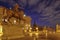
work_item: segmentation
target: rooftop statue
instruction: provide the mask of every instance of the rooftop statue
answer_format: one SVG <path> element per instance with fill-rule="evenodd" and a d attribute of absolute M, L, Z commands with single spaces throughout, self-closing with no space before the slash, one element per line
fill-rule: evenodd
<path fill-rule="evenodd" d="M 12 9 L 11 7 L 9 8 L 3 7 L 3 15 L 2 19 L 3 17 L 2 21 L 5 23 L 12 23 L 14 21 L 10 21 L 13 19 L 10 18 L 13 18 L 14 19 L 15 17 L 15 22 L 19 21 L 19 24 L 21 20 L 25 22 L 23 23 L 30 23 L 31 22 L 31 18 L 30 17 L 25 15 L 23 10 L 19 8 L 21 7 L 17 4 L 16 3 Z"/>
<path fill-rule="evenodd" d="M 3 12 L 3 16 L 4 22 L 8 22 L 11 23 L 9 20 L 13 17 L 20 20 L 23 20 L 24 11 L 22 10 L 17 9 L 19 8 L 19 5 L 17 3 L 13 8 L 12 10 L 12 8 L 8 9 L 9 8 L 4 7 Z"/>

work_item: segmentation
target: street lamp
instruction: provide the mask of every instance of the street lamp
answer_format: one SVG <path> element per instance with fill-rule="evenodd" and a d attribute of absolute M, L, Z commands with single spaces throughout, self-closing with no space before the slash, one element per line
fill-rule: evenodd
<path fill-rule="evenodd" d="M 38 29 L 38 27 L 36 27 L 36 31 L 32 31 L 32 30 L 31 26 L 29 30 L 29 34 L 32 38 L 33 35 L 34 39 L 35 40 L 37 40 L 39 34 Z"/>
<path fill-rule="evenodd" d="M 47 29 L 46 31 L 46 40 L 47 38 Z"/>
<path fill-rule="evenodd" d="M 34 36 L 35 34 L 34 39 L 35 40 L 37 40 L 39 35 L 39 34 L 38 30 L 37 33 L 35 30 Z"/>
<path fill-rule="evenodd" d="M 38 30 L 38 27 L 36 27 L 36 30 Z"/>
<path fill-rule="evenodd" d="M 32 28 L 30 26 L 29 32 L 32 32 Z"/>
<path fill-rule="evenodd" d="M 16 20 L 14 20 L 14 24 L 16 24 Z"/>
<path fill-rule="evenodd" d="M 25 17 L 27 15 L 24 14 L 23 16 Z"/>
<path fill-rule="evenodd" d="M 32 28 L 30 26 L 29 31 L 28 33 L 30 34 L 28 35 L 32 37 L 33 35 Z"/>
<path fill-rule="evenodd" d="M 37 31 L 35 34 L 38 39 L 38 37 L 39 33 Z"/>

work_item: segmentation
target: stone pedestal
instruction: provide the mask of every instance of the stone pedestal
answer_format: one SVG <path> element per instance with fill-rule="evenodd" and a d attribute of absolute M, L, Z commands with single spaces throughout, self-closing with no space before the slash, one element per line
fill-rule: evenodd
<path fill-rule="evenodd" d="M 24 37 L 23 31 L 22 28 L 24 28 L 16 25 L 4 25 L 3 28 L 3 37 L 1 38 L 6 39 L 12 39 L 17 38 Z"/>

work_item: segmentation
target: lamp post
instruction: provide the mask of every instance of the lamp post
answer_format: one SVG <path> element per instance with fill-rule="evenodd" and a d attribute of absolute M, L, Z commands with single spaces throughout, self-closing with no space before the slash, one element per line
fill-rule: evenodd
<path fill-rule="evenodd" d="M 34 40 L 37 40 L 39 35 L 39 32 L 38 27 L 36 27 L 35 36 Z"/>
<path fill-rule="evenodd" d="M 32 28 L 30 26 L 29 31 L 29 36 L 31 36 L 32 38 L 33 33 L 32 32 Z"/>
<path fill-rule="evenodd" d="M 32 31 L 31 29 L 33 28 L 30 28 L 29 33 L 29 34 L 32 38 L 32 35 L 34 39 L 32 40 L 37 40 L 38 38 L 39 32 L 38 32 L 38 28 L 36 28 L 37 31 Z"/>
<path fill-rule="evenodd" d="M 47 38 L 47 29 L 46 31 L 46 40 Z"/>

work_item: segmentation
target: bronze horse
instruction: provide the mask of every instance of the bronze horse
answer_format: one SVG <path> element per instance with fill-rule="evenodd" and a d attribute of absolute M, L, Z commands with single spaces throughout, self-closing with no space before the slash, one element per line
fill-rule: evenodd
<path fill-rule="evenodd" d="M 25 11 L 16 9 L 12 8 L 14 9 L 9 9 L 5 7 L 4 6 L 3 15 L 4 22 L 9 21 L 7 22 L 11 23 L 10 20 L 10 18 L 14 17 L 15 18 L 21 20 L 25 21 L 24 20 L 23 18 L 24 12 Z"/>

